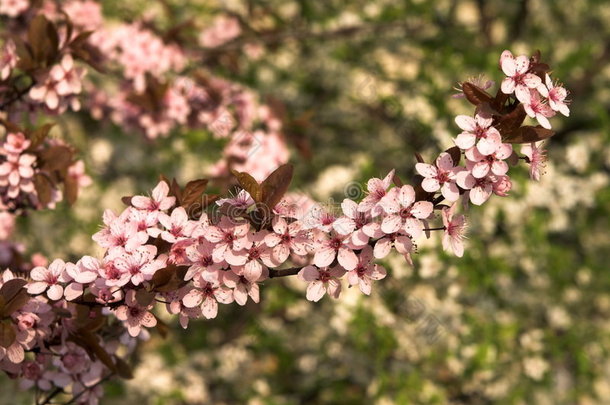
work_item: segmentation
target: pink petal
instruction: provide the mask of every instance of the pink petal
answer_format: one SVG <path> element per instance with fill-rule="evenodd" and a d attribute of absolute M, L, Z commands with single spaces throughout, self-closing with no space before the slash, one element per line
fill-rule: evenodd
<path fill-rule="evenodd" d="M 340 248 L 338 252 L 338 262 L 344 269 L 349 270 L 353 270 L 358 264 L 358 259 L 355 253 L 350 249 L 344 248 Z"/>
<path fill-rule="evenodd" d="M 326 291 L 325 290 L 324 284 L 320 281 L 313 281 L 308 285 L 306 295 L 307 300 L 314 302 L 316 302 L 320 300 L 324 295 Z"/>
<path fill-rule="evenodd" d="M 319 267 L 325 267 L 331 264 L 334 259 L 336 255 L 336 251 L 328 247 L 321 247 L 315 252 L 314 259 L 314 264 Z"/>
<path fill-rule="evenodd" d="M 455 121 L 458 126 L 459 127 L 464 131 L 469 132 L 473 132 L 476 128 L 476 123 L 473 117 L 468 116 L 464 115 L 459 115 L 455 117 Z"/>
<path fill-rule="evenodd" d="M 425 163 L 417 163 L 415 166 L 416 171 L 421 175 L 424 177 L 428 178 L 432 178 L 436 176 L 437 174 L 437 169 L 433 165 Z"/>

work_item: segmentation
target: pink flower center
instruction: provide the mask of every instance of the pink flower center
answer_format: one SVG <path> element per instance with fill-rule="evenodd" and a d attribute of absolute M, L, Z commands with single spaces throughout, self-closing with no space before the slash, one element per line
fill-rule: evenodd
<path fill-rule="evenodd" d="M 319 273 L 319 280 L 325 283 L 327 282 L 332 278 L 329 271 L 325 270 L 320 270 Z"/>
<path fill-rule="evenodd" d="M 332 249 L 336 251 L 340 250 L 339 249 L 342 245 L 342 240 L 336 237 L 335 237 L 328 242 L 328 246 Z"/>

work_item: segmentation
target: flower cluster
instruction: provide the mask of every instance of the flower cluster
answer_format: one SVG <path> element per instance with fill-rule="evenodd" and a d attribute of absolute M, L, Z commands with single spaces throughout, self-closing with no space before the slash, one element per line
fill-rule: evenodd
<path fill-rule="evenodd" d="M 27 59 L 17 59 L 7 42 L 1 73 L 10 77 L 15 66 L 33 74 L 28 100 L 55 113 L 78 107 L 75 96 L 81 93 L 84 71 L 74 66 L 74 55 L 93 63 L 85 47 L 97 49 L 126 79 L 116 94 L 105 93 L 90 83 L 84 86 L 92 97 L 88 107 L 98 119 L 109 115 L 116 124 L 143 131 L 150 139 L 167 134 L 177 125 L 207 128 L 218 137 L 229 138 L 223 161 L 213 168 L 218 176 L 231 172 L 240 191 L 236 196 L 215 201 L 204 194 L 208 179 L 190 181 L 183 190 L 176 182 L 161 180 L 149 195 L 125 198 L 127 207 L 120 214 L 107 210 L 103 217 L 104 226 L 92 239 L 105 251 L 101 257 L 85 256 L 74 262 L 37 262 L 24 278 L 5 270 L 0 287 L 0 368 L 27 386 L 47 391 L 69 392 L 81 402 L 95 403 L 101 394 L 99 382 L 112 375 L 129 376 L 128 367 L 118 353 L 131 350 L 137 339 L 148 337 L 148 329 L 160 326 L 157 303 L 163 303 L 165 311 L 178 316 L 184 328 L 195 318 L 216 318 L 221 304 L 260 302 L 261 284 L 272 277 L 295 276 L 303 282 L 307 300 L 318 301 L 326 294 L 337 299 L 346 285 L 371 295 L 373 283 L 389 275 L 381 262 L 394 250 L 411 263 L 418 241 L 436 231 L 442 232 L 442 247 L 460 257 L 464 254 L 465 215 L 455 213 L 462 206 L 483 204 L 494 194 L 506 197 L 512 186 L 507 170 L 521 159 L 530 165 L 531 177 L 538 180 L 545 157 L 538 142 L 552 136 L 548 119 L 558 111 L 567 116 L 566 90 L 553 84 L 538 54 L 531 58 L 504 52 L 499 63 L 506 77 L 495 97 L 473 82 L 462 82 L 463 97 L 476 106 L 473 116 L 460 115 L 454 120 L 462 132 L 455 137 L 453 145 L 428 164 L 418 155 L 414 184 L 404 184 L 395 172 L 367 181 L 367 195 L 360 201 L 345 199 L 335 212 L 316 206 L 304 212 L 286 195 L 292 175 L 278 117 L 241 86 L 206 74 L 194 78 L 180 74 L 186 63 L 186 50 L 136 23 L 105 27 L 98 8 L 86 2 L 70 1 L 65 10 L 80 34 L 60 36 L 55 24 L 39 14 L 28 33 L 30 45 L 41 43 Z M 89 183 L 81 162 L 74 162 L 72 149 L 58 140 L 46 140 L 49 128 L 32 132 L 16 130 L 12 124 L 2 146 L 0 170 L 1 210 L 14 212 L 22 208 L 51 206 L 65 194 L 73 199 L 79 187 Z M 214 47 L 240 35 L 235 22 L 223 21 L 201 41 Z M 522 125 L 527 115 L 536 118 L 541 126 Z M 265 151 L 265 159 L 251 159 L 254 148 Z M 14 1 L 8 15 L 22 13 L 20 3 Z M 524 144 L 521 158 L 511 145 Z M 218 27 L 229 27 L 231 31 L 220 36 Z M 99 28 L 94 34 L 83 31 L 87 26 Z M 60 11 L 48 18 L 61 18 Z M 64 193 L 56 186 L 64 183 Z"/>

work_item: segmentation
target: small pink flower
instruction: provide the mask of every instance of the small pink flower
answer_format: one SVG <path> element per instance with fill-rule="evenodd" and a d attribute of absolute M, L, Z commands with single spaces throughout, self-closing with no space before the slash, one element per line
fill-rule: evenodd
<path fill-rule="evenodd" d="M 30 275 L 33 281 L 27 286 L 28 293 L 33 294 L 40 294 L 46 290 L 49 299 L 56 301 L 63 297 L 64 290 L 61 284 L 67 281 L 67 278 L 64 273 L 66 264 L 62 259 L 56 259 L 50 264 L 48 268 L 42 267 L 36 267 L 31 270 Z"/>
<path fill-rule="evenodd" d="M 361 212 L 357 203 L 350 199 L 344 199 L 341 205 L 344 215 L 338 218 L 333 224 L 333 229 L 338 233 L 342 235 L 349 235 L 351 243 L 354 247 L 361 247 L 367 245 L 371 236 L 371 226 L 373 225 L 372 218 L 369 212 Z"/>
<path fill-rule="evenodd" d="M 252 299 L 253 302 L 258 303 L 260 299 L 259 287 L 257 283 L 250 281 L 243 275 L 239 275 L 231 271 L 226 271 L 222 273 L 222 281 L 224 285 L 233 290 L 233 296 L 236 303 L 242 306 L 246 303 L 248 296 Z"/>
<path fill-rule="evenodd" d="M 529 90 L 538 88 L 542 81 L 539 77 L 532 73 L 528 73 L 530 65 L 529 58 L 523 55 L 516 58 L 508 51 L 504 51 L 501 57 L 501 66 L 502 70 L 507 77 L 502 82 L 501 89 L 504 94 L 511 94 L 514 92 L 519 101 L 524 102 L 529 99 Z"/>
<path fill-rule="evenodd" d="M 20 192 L 33 193 L 35 190 L 33 182 L 33 178 L 35 173 L 33 165 L 36 161 L 36 156 L 29 154 L 23 154 L 19 155 L 7 155 L 8 160 L 1 164 L 0 165 L 0 186 L 8 186 L 7 196 L 10 198 L 17 198 Z"/>
<path fill-rule="evenodd" d="M 493 193 L 499 196 L 503 197 L 507 196 L 509 192 L 512 188 L 512 183 L 509 177 L 505 175 L 501 176 L 495 176 L 491 179 L 493 179 Z"/>
<path fill-rule="evenodd" d="M 492 154 L 486 155 L 481 154 L 476 148 L 472 148 L 466 151 L 465 154 L 467 161 L 466 167 L 472 174 L 476 178 L 481 178 L 487 176 L 490 172 L 497 176 L 505 175 L 509 169 L 508 165 L 504 160 L 511 156 L 512 152 L 512 144 L 500 144 L 496 150 Z"/>
<path fill-rule="evenodd" d="M 412 264 L 411 254 L 413 247 L 413 243 L 410 237 L 403 232 L 405 231 L 398 231 L 398 232 L 386 235 L 379 239 L 375 244 L 373 252 L 375 258 L 382 259 L 386 257 L 391 251 L 392 247 L 396 249 L 398 253 L 402 254 L 408 263 Z"/>
<path fill-rule="evenodd" d="M 351 286 L 358 285 L 363 294 L 370 295 L 372 287 L 372 282 L 385 278 L 387 273 L 383 266 L 373 263 L 374 256 L 373 255 L 373 249 L 369 246 L 365 246 L 358 256 L 358 265 L 352 270 L 347 273 L 347 279 L 350 285 Z"/>
<path fill-rule="evenodd" d="M 358 262 L 357 257 L 351 246 L 349 235 L 332 234 L 328 236 L 324 235 L 315 243 L 315 251 L 313 261 L 315 265 L 321 268 L 329 266 L 336 258 L 341 266 L 347 270 L 351 270 L 356 267 Z"/>
<path fill-rule="evenodd" d="M 196 223 L 189 221 L 186 211 L 183 207 L 178 207 L 173 210 L 170 216 L 162 212 L 158 217 L 158 221 L 167 229 L 164 231 L 159 230 L 160 237 L 169 243 L 174 243 L 183 238 L 190 237 L 193 230 L 196 225 Z M 154 230 L 150 230 L 149 232 L 153 237 L 158 236 Z"/>
<path fill-rule="evenodd" d="M 169 186 L 165 181 L 161 181 L 152 191 L 152 197 L 134 196 L 131 200 L 132 205 L 136 208 L 151 211 L 165 211 L 172 207 L 175 203 L 175 197 L 169 197 Z"/>
<path fill-rule="evenodd" d="M 450 154 L 443 151 L 436 160 L 435 165 L 423 163 L 417 163 L 415 167 L 417 172 L 425 178 L 422 182 L 422 187 L 425 191 L 434 193 L 440 189 L 443 197 L 449 201 L 456 201 L 459 197 L 459 191 L 455 181 L 456 174 L 464 168 L 456 166 Z"/>
<path fill-rule="evenodd" d="M 527 115 L 533 118 L 536 118 L 539 124 L 543 127 L 547 129 L 552 129 L 551 125 L 548 119 L 549 118 L 555 115 L 555 112 L 546 104 L 542 101 L 538 92 L 534 90 L 530 90 L 530 97 L 522 102 Z"/>
<path fill-rule="evenodd" d="M 358 207 L 359 212 L 370 212 L 371 216 L 375 217 L 383 213 L 383 208 L 380 203 L 385 200 L 388 192 L 388 188 L 391 186 L 395 172 L 395 170 L 391 170 L 384 178 L 383 180 L 378 178 L 371 178 L 367 183 L 367 188 L 368 194 L 361 202 Z"/>
<path fill-rule="evenodd" d="M 185 280 L 187 281 L 204 272 L 208 272 L 217 275 L 220 270 L 226 264 L 224 260 L 215 261 L 213 255 L 215 244 L 204 239 L 186 249 L 186 253 L 191 265 L 185 275 Z"/>
<path fill-rule="evenodd" d="M 546 73 L 546 85 L 541 84 L 537 89 L 541 95 L 547 98 L 550 106 L 554 111 L 557 111 L 567 117 L 570 112 L 567 103 L 566 98 L 568 94 L 567 90 L 559 84 L 553 84 L 550 76 Z"/>
<path fill-rule="evenodd" d="M 123 273 L 128 273 L 130 276 L 130 280 L 136 287 L 145 281 L 151 280 L 156 271 L 166 266 L 167 260 L 166 256 L 162 255 L 157 258 L 155 258 L 157 254 L 157 248 L 152 245 L 145 245 L 137 248 L 129 253 L 129 255 L 122 255 L 114 260 L 114 267 Z"/>
<path fill-rule="evenodd" d="M 310 265 L 300 270 L 297 276 L 299 280 L 304 281 L 309 283 L 307 289 L 306 297 L 308 301 L 318 302 L 326 293 L 333 298 L 338 298 L 341 291 L 341 284 L 339 280 L 345 273 L 345 270 L 340 267 L 335 267 L 331 269 L 327 267 L 320 268 Z"/>
<path fill-rule="evenodd" d="M 92 239 L 102 247 L 110 249 L 119 247 L 124 248 L 128 251 L 132 251 L 147 242 L 149 237 L 147 233 L 143 231 L 139 231 L 136 223 L 128 221 L 130 213 L 127 209 L 118 217 L 110 210 L 106 210 L 104 214 L 104 222 L 107 226 L 92 236 Z"/>
<path fill-rule="evenodd" d="M 242 189 L 235 197 L 231 198 L 226 198 L 217 200 L 216 203 L 218 206 L 222 206 L 226 204 L 237 209 L 246 210 L 256 203 L 247 191 Z"/>
<path fill-rule="evenodd" d="M 0 14 L 3 14 L 13 18 L 16 17 L 28 9 L 29 5 L 29 0 L 0 0 Z"/>
<path fill-rule="evenodd" d="M 0 51 L 0 80 L 4 81 L 9 78 L 18 61 L 18 57 L 16 51 L 16 46 L 12 40 L 6 40 L 4 47 Z"/>
<path fill-rule="evenodd" d="M 87 187 L 92 184 L 92 179 L 85 172 L 84 161 L 80 160 L 71 165 L 68 169 L 68 176 L 74 179 L 79 188 Z"/>
<path fill-rule="evenodd" d="M 529 174 L 530 174 L 530 178 L 536 181 L 539 181 L 544 169 L 546 160 L 546 151 L 542 147 L 542 142 L 538 146 L 534 141 L 533 143 L 524 145 L 522 146 L 521 151 L 527 158 L 530 165 Z"/>
<path fill-rule="evenodd" d="M 9 133 L 7 136 L 6 141 L 3 146 L 5 151 L 10 154 L 19 155 L 24 151 L 31 145 L 31 141 L 27 139 L 23 133 Z"/>
<path fill-rule="evenodd" d="M 211 319 L 216 317 L 218 312 L 218 302 L 225 304 L 231 303 L 234 299 L 232 291 L 220 285 L 220 280 L 216 277 L 211 277 L 204 273 L 194 279 L 195 288 L 185 295 L 183 299 L 184 306 L 188 308 L 201 307 L 201 312 L 206 319 Z"/>
<path fill-rule="evenodd" d="M 421 220 L 429 217 L 433 211 L 433 204 L 428 201 L 415 201 L 415 192 L 412 186 L 408 185 L 403 185 L 397 192 L 395 198 L 386 201 L 383 205 L 384 210 L 388 214 L 383 220 L 381 224 L 381 230 L 387 234 L 391 234 L 403 230 L 415 239 L 421 235 L 423 228 Z"/>
<path fill-rule="evenodd" d="M 248 249 L 252 243 L 247 237 L 249 226 L 249 222 L 239 222 L 228 217 L 223 216 L 217 226 L 211 226 L 207 227 L 203 236 L 209 241 L 216 244 L 214 251 L 214 260 L 218 262 L 225 259 L 226 252 L 230 250 L 239 251 L 243 249 Z"/>
<path fill-rule="evenodd" d="M 135 290 L 129 290 L 126 295 L 125 304 L 117 308 L 115 312 L 117 319 L 125 322 L 130 336 L 136 337 L 140 334 L 142 326 L 143 327 L 151 328 L 157 326 L 157 320 L 154 315 L 150 312 L 151 306 L 145 307 L 140 305 L 135 298 Z"/>
<path fill-rule="evenodd" d="M 265 238 L 265 243 L 272 248 L 274 260 L 279 263 L 285 262 L 288 258 L 291 252 L 300 256 L 304 256 L 308 254 L 309 239 L 306 232 L 302 230 L 302 223 L 297 221 L 288 224 L 284 218 L 278 216 L 273 219 L 272 228 L 274 232 L 268 234 Z"/>
<path fill-rule="evenodd" d="M 68 263 L 66 265 L 66 273 L 68 277 L 72 282 L 65 288 L 64 293 L 66 299 L 70 301 L 75 299 L 82 295 L 84 290 L 84 286 L 93 282 L 98 278 L 99 274 L 100 264 L 98 260 L 90 256 L 83 256 L 76 264 Z"/>
<path fill-rule="evenodd" d="M 265 237 L 269 234 L 265 231 L 258 232 L 246 235 L 250 242 L 248 243 L 249 247 L 239 251 L 228 249 L 224 256 L 225 260 L 231 265 L 236 273 L 243 276 L 248 280 L 252 282 L 260 281 L 268 276 L 267 267 L 275 267 L 280 264 L 272 258 L 272 250 L 265 242 Z"/>
<path fill-rule="evenodd" d="M 484 116 L 480 114 L 476 114 L 474 118 L 464 115 L 460 115 L 455 118 L 455 123 L 464 131 L 455 138 L 455 144 L 461 149 L 466 150 L 476 146 L 480 153 L 484 155 L 488 155 L 494 152 L 501 143 L 501 136 L 498 130 L 492 126 L 492 118 Z"/>
<path fill-rule="evenodd" d="M 464 215 L 453 215 L 458 204 L 454 204 L 449 208 L 443 208 L 442 215 L 443 224 L 445 229 L 442 241 L 444 251 L 452 251 L 457 256 L 462 258 L 464 250 L 463 241 L 467 225 Z"/>
<path fill-rule="evenodd" d="M 481 178 L 476 178 L 468 171 L 458 173 L 457 178 L 457 184 L 464 189 L 469 190 L 469 198 L 472 203 L 476 205 L 481 205 L 489 199 L 493 191 L 493 180 L 489 175 Z"/>

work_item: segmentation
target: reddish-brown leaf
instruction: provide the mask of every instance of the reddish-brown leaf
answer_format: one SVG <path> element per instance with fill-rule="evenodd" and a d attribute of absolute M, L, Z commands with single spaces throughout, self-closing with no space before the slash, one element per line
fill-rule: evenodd
<path fill-rule="evenodd" d="M 554 135 L 554 131 L 546 129 L 540 126 L 523 126 L 517 130 L 511 135 L 509 139 L 504 141 L 515 144 L 519 144 L 535 142 L 550 138 Z"/>
<path fill-rule="evenodd" d="M 243 172 L 238 172 L 234 170 L 231 170 L 232 174 L 236 177 L 240 186 L 251 195 L 253 199 L 257 202 L 262 202 L 262 191 L 261 187 L 257 181 L 253 177 L 247 173 Z"/>
<path fill-rule="evenodd" d="M 52 196 L 52 191 L 54 186 L 48 178 L 41 173 L 37 173 L 34 177 L 34 185 L 37 193 L 38 199 L 43 206 L 47 205 L 51 202 Z"/>
<path fill-rule="evenodd" d="M 261 185 L 262 193 L 262 201 L 270 208 L 275 207 L 281 200 L 284 195 L 287 191 L 291 182 L 294 170 L 292 164 L 283 164 L 275 170 L 265 179 Z"/>
<path fill-rule="evenodd" d="M 8 348 L 15 342 L 16 338 L 16 334 L 14 326 L 10 318 L 0 322 L 0 346 L 4 348 Z"/>
<path fill-rule="evenodd" d="M 464 94 L 468 101 L 477 106 L 481 104 L 486 103 L 491 104 L 493 100 L 492 96 L 490 95 L 484 90 L 477 86 L 473 84 L 465 81 L 462 85 L 462 89 Z"/>

